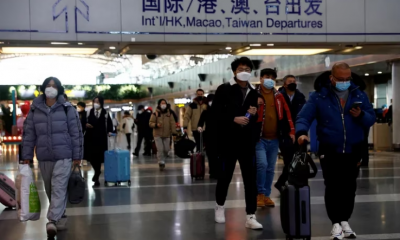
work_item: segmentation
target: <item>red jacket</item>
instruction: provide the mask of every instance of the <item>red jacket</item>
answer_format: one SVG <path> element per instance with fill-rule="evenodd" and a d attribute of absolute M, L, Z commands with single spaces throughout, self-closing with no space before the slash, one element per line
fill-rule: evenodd
<path fill-rule="evenodd" d="M 277 90 L 273 89 L 275 104 L 277 113 L 278 121 L 278 137 L 285 137 L 288 135 L 295 135 L 295 129 L 291 114 L 290 109 L 288 105 L 285 100 L 284 96 Z M 258 90 L 259 94 L 259 98 L 263 99 L 263 104 L 259 104 L 258 111 L 258 117 L 257 122 L 259 126 L 260 130 L 260 137 L 262 134 L 265 118 L 265 100 L 261 93 L 261 85 Z"/>

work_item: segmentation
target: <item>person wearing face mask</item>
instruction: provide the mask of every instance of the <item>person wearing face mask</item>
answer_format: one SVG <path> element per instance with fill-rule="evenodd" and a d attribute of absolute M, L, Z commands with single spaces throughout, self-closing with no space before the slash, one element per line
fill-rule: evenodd
<path fill-rule="evenodd" d="M 80 123 L 81 121 L 82 131 L 84 135 L 86 131 L 87 115 L 86 110 L 85 112 L 86 104 L 83 102 L 78 102 L 77 105 L 77 110 L 79 115 Z"/>
<path fill-rule="evenodd" d="M 292 119 L 294 122 L 296 119 L 298 114 L 304 105 L 306 101 L 304 94 L 300 92 L 297 88 L 297 81 L 295 76 L 291 75 L 286 75 L 283 79 L 284 86 L 278 89 L 284 97 L 286 102 L 289 107 Z M 280 144 L 281 153 L 283 157 L 284 167 L 280 176 L 275 184 L 275 188 L 281 191 L 285 184 L 288 179 L 288 166 L 292 160 L 295 152 L 295 146 L 292 141 L 281 141 Z"/>
<path fill-rule="evenodd" d="M 222 169 L 219 175 L 216 190 L 215 223 L 225 223 L 225 203 L 228 191 L 237 161 L 239 162 L 244 184 L 246 207 L 246 215 L 245 227 L 251 229 L 258 230 L 264 228 L 257 220 L 255 214 L 257 208 L 256 203 L 256 170 L 254 160 L 255 145 L 257 140 L 254 135 L 256 128 L 258 94 L 254 86 L 248 82 L 251 80 L 253 67 L 252 61 L 246 57 L 242 57 L 234 60 L 231 65 L 234 76 L 230 81 L 219 86 L 216 91 L 212 105 L 211 114 L 212 124 L 215 124 L 215 130 L 210 130 L 211 138 L 215 139 L 218 156 Z"/>
<path fill-rule="evenodd" d="M 93 187 L 97 187 L 100 186 L 99 178 L 101 173 L 101 167 L 104 162 L 104 152 L 108 150 L 108 136 L 114 131 L 113 123 L 109 114 L 104 108 L 104 98 L 100 96 L 93 99 L 93 108 L 90 110 L 86 126 L 85 143 L 85 159 L 90 162 L 94 170 L 94 175 L 92 179 L 94 183 Z"/>
<path fill-rule="evenodd" d="M 204 96 L 204 90 L 200 89 L 199 88 L 196 92 L 197 97 L 196 97 L 190 105 L 186 107 L 186 111 L 185 113 L 183 126 L 186 134 L 188 133 L 187 129 L 190 122 L 191 123 L 191 127 L 196 144 L 197 151 L 200 151 L 200 134 L 197 130 L 198 123 L 201 115 L 203 111 L 207 110 L 207 100 Z"/>
<path fill-rule="evenodd" d="M 270 198 L 272 185 L 274 176 L 275 166 L 277 161 L 278 151 L 280 146 L 282 152 L 286 151 L 283 146 L 288 145 L 293 146 L 295 139 L 295 131 L 290 110 L 283 95 L 275 89 L 275 83 L 277 76 L 275 69 L 262 69 L 260 75 L 260 80 L 261 84 L 259 88 L 259 92 L 261 100 L 258 112 L 259 117 L 257 121 L 258 128 L 259 140 L 256 146 L 257 180 L 258 195 L 257 198 L 257 207 L 274 207 L 275 203 Z"/>
<path fill-rule="evenodd" d="M 173 117 L 170 111 L 167 107 L 167 101 L 164 99 L 160 99 L 158 102 L 158 106 L 155 112 L 151 116 L 149 123 L 149 125 L 153 130 L 153 134 L 155 142 L 157 149 L 157 156 L 159 163 L 160 170 L 164 170 L 165 166 L 165 160 L 168 156 L 168 152 L 170 151 L 170 138 L 172 134 L 176 134 L 175 122 Z"/>
<path fill-rule="evenodd" d="M 152 138 L 151 133 L 151 129 L 149 125 L 151 114 L 149 111 L 145 111 L 144 106 L 139 104 L 138 108 L 138 112 L 135 120 L 135 124 L 137 125 L 138 132 L 138 136 L 137 145 L 133 154 L 135 156 L 139 156 L 139 151 L 140 153 L 141 146 L 143 139 L 145 140 L 144 147 L 144 152 L 143 156 L 151 156 L 151 140 Z"/>
<path fill-rule="evenodd" d="M 324 73 L 315 80 L 314 87 L 316 91 L 312 93 L 309 99 L 299 114 L 296 123 L 296 136 L 300 145 L 310 141 L 307 135 L 312 122 L 316 119 L 317 123 L 317 137 L 320 143 L 318 155 L 319 155 L 325 186 L 325 204 L 328 216 L 333 224 L 331 235 L 331 239 L 341 240 L 343 237 L 350 238 L 355 238 L 356 234 L 351 228 L 348 222 L 352 214 L 354 208 L 357 185 L 358 172 L 363 150 L 364 130 L 372 126 L 375 122 L 376 117 L 373 108 L 368 99 L 367 95 L 362 91 L 360 87 L 362 79 L 354 77 L 348 64 L 342 62 L 334 64 L 331 72 Z"/>
<path fill-rule="evenodd" d="M 220 173 L 220 168 L 218 164 L 217 144 L 216 139 L 211 137 L 211 133 L 217 131 L 212 114 L 211 115 L 213 106 L 212 105 L 215 95 L 210 93 L 207 97 L 208 106 L 206 111 L 203 111 L 199 120 L 197 129 L 200 133 L 204 132 L 204 136 L 205 148 L 209 164 L 209 169 L 210 179 L 218 179 L 219 171 Z"/>
<path fill-rule="evenodd" d="M 21 164 L 27 164 L 34 159 L 34 151 L 36 154 L 46 193 L 50 203 L 47 216 L 49 222 L 46 225 L 46 230 L 49 238 L 56 237 L 57 231 L 66 230 L 67 216 L 65 216 L 67 200 L 67 190 L 72 164 L 80 165 L 83 153 L 83 135 L 78 114 L 74 107 L 63 98 L 64 89 L 60 82 L 57 78 L 51 77 L 46 79 L 40 88 L 43 94 L 34 99 L 27 117 L 24 123 L 24 129 L 22 141 L 22 157 Z"/>

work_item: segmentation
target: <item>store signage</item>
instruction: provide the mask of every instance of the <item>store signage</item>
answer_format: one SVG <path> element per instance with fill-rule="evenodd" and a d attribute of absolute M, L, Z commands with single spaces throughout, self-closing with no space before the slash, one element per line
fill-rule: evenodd
<path fill-rule="evenodd" d="M 215 28 L 222 29 L 249 28 L 260 30 L 259 34 L 264 30 L 273 28 L 282 30 L 299 28 L 306 29 L 310 29 L 323 28 L 325 18 L 320 17 L 324 14 L 325 8 L 325 0 L 264 0 L 260 1 L 240 0 L 225 1 L 209 0 L 142 0 L 142 17 L 141 22 L 142 26 L 173 27 L 184 29 L 189 27 L 192 31 L 198 28 Z"/>
<path fill-rule="evenodd" d="M 186 104 L 191 102 L 191 100 L 187 98 L 177 98 L 179 99 L 174 99 L 174 102 L 176 105 L 181 104 Z"/>

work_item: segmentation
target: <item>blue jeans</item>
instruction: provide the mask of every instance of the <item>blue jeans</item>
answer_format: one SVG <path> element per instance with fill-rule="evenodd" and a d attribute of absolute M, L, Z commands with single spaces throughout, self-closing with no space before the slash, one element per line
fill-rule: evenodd
<path fill-rule="evenodd" d="M 257 184 L 258 194 L 263 194 L 269 197 L 271 193 L 271 189 L 273 181 L 274 175 L 274 171 L 277 159 L 278 152 L 279 146 L 279 139 L 269 140 L 260 138 L 262 139 L 257 143 L 256 148 L 257 177 Z"/>

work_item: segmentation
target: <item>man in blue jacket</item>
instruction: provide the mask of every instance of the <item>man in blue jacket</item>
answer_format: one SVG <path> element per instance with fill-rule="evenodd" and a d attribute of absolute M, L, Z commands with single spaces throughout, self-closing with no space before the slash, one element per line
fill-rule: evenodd
<path fill-rule="evenodd" d="M 325 202 L 327 213 L 333 225 L 331 235 L 331 239 L 336 240 L 340 240 L 344 237 L 349 238 L 355 238 L 356 234 L 352 230 L 348 222 L 352 214 L 354 207 L 357 185 L 356 180 L 358 176 L 359 166 L 361 160 L 364 134 L 364 129 L 372 126 L 375 121 L 375 114 L 366 94 L 361 90 L 359 85 L 353 80 L 351 70 L 348 64 L 344 63 L 336 63 L 333 67 L 330 76 L 326 73 L 317 78 L 314 84 L 315 91 L 312 95 L 299 114 L 296 123 L 296 135 L 300 145 L 309 140 L 307 136 L 308 131 L 315 118 L 317 121 L 317 136 L 320 143 L 319 151 L 320 161 L 326 186 L 325 195 Z"/>

